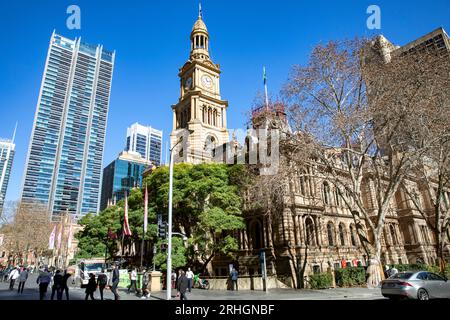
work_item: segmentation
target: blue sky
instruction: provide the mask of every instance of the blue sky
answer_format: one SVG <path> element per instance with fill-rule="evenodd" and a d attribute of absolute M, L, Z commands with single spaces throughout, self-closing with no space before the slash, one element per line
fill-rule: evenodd
<path fill-rule="evenodd" d="M 25 160 L 49 41 L 53 29 L 64 36 L 71 38 L 80 37 L 88 43 L 103 44 L 105 48 L 116 51 L 116 63 L 113 80 L 104 159 L 104 165 L 113 160 L 125 145 L 126 127 L 137 121 L 163 130 L 166 139 L 171 130 L 171 105 L 177 102 L 179 94 L 178 70 L 189 56 L 189 35 L 198 13 L 198 0 L 147 1 L 59 0 L 21 1 L 0 1 L 0 37 L 2 41 L 0 53 L 0 137 L 6 138 L 12 135 L 17 120 L 19 124 L 16 139 L 16 155 L 6 200 L 14 200 L 19 197 Z M 313 1 L 291 0 L 266 1 L 262 0 L 202 0 L 203 16 L 210 34 L 211 56 L 222 67 L 221 88 L 222 98 L 229 101 L 228 127 L 234 129 L 243 128 L 247 112 L 258 91 L 262 91 L 262 65 L 267 67 L 269 92 L 275 96 L 286 80 L 291 66 L 305 62 L 312 47 L 320 42 L 357 36 L 370 36 L 381 33 L 396 44 L 403 45 L 441 26 L 450 31 L 450 0 L 371 1 L 361 0 L 336 1 L 318 0 Z M 77 4 L 81 9 L 81 30 L 70 30 L 66 28 L 67 6 Z M 375 4 L 381 8 L 381 30 L 367 30 L 367 6 Z"/>

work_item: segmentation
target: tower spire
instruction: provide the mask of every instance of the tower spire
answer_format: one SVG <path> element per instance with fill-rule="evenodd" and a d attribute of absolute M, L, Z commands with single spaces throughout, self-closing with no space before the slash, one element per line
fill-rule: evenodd
<path fill-rule="evenodd" d="M 202 18 L 202 13 L 201 0 L 199 0 L 199 16 L 197 17 Z"/>

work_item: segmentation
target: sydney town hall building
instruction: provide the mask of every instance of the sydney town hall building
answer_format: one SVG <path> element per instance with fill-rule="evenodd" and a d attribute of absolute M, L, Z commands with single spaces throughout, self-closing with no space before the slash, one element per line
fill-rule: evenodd
<path fill-rule="evenodd" d="M 365 266 L 368 262 L 356 231 L 355 220 L 332 185 L 326 181 L 320 171 L 320 167 L 314 165 L 300 170 L 308 170 L 307 174 L 301 177 L 290 176 L 289 186 L 294 206 L 290 202 L 272 209 L 279 210 L 276 221 L 270 220 L 265 209 L 244 209 L 246 228 L 239 233 L 238 237 L 240 249 L 238 256 L 234 261 L 226 257 L 216 257 L 209 268 L 210 274 L 214 276 L 227 276 L 230 264 L 236 266 L 242 276 L 260 275 L 262 271 L 259 256 L 261 251 L 266 252 L 267 264 L 267 273 L 273 286 L 296 286 L 294 262 L 305 253 L 305 245 L 308 238 L 308 251 L 305 275 L 324 272 L 341 267 L 343 263 L 353 266 Z M 191 49 L 189 59 L 180 70 L 180 97 L 178 103 L 172 106 L 173 116 L 173 130 L 171 136 L 171 146 L 175 145 L 182 130 L 185 134 L 188 144 L 188 152 L 177 150 L 177 162 L 199 163 L 213 161 L 214 149 L 224 145 L 236 145 L 230 140 L 227 128 L 227 116 L 228 102 L 220 97 L 220 66 L 212 61 L 209 49 L 209 33 L 200 13 L 191 33 Z M 415 209 L 414 205 L 400 188 L 397 192 L 386 219 L 382 242 L 382 264 L 435 263 L 437 258 L 434 243 L 434 236 L 423 218 Z M 373 43 L 373 50 L 387 63 L 391 55 L 397 55 L 419 46 L 434 46 L 439 50 L 450 51 L 450 43 L 448 35 L 440 28 L 402 47 L 396 46 L 380 35 Z M 432 190 L 423 190 L 416 181 L 408 181 L 408 186 L 417 191 L 423 206 L 431 206 Z M 282 125 L 288 126 L 283 106 L 279 105 L 271 108 L 270 114 L 278 119 Z M 374 191 L 368 184 L 365 188 L 365 205 L 370 208 L 376 205 Z M 446 194 L 446 204 L 450 205 L 450 190 Z M 450 247 L 446 246 L 446 257 L 450 258 Z M 252 201 L 266 202 L 259 198 Z"/>

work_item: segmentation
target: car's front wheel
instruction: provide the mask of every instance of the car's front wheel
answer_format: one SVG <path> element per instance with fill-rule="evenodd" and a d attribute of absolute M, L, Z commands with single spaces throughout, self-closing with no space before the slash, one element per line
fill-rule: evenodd
<path fill-rule="evenodd" d="M 418 291 L 417 296 L 418 294 L 418 299 L 421 300 L 429 300 L 429 295 L 427 291 L 425 289 L 421 288 Z"/>

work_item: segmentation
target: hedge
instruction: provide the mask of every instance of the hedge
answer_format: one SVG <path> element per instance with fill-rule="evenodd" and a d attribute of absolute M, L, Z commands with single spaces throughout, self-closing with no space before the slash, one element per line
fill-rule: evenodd
<path fill-rule="evenodd" d="M 331 287 L 333 287 L 333 283 L 332 274 L 330 273 L 319 273 L 321 274 L 317 274 L 311 275 L 309 277 L 309 283 L 311 287 L 311 289 L 327 289 Z"/>
<path fill-rule="evenodd" d="M 365 284 L 366 280 L 365 269 L 362 267 L 347 267 L 349 268 L 337 269 L 335 271 L 335 277 L 336 285 L 340 287 L 360 286 Z"/>

